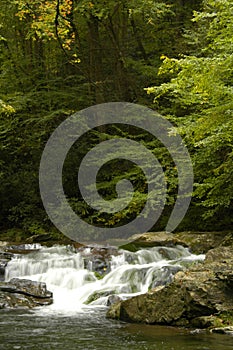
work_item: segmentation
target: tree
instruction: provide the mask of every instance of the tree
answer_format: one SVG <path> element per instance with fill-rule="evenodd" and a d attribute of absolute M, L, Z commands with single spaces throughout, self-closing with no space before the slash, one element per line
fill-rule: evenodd
<path fill-rule="evenodd" d="M 232 198 L 233 189 L 232 185 L 233 127 L 232 103 L 233 99 L 232 90 L 233 75 L 232 64 L 232 48 L 231 39 L 233 28 L 232 20 L 233 10 L 233 1 L 219 1 L 205 0 L 203 11 L 194 13 L 193 22 L 193 30 L 186 37 L 192 44 L 193 54 L 178 59 L 162 57 L 163 62 L 159 74 L 170 77 L 169 81 L 158 86 L 148 88 L 146 92 L 154 94 L 156 106 L 160 107 L 163 113 L 175 116 L 179 129 L 184 135 L 192 153 L 196 178 L 194 195 L 198 206 L 202 207 L 203 216 L 206 220 L 212 217 L 212 222 L 219 228 L 229 227 L 232 223 Z"/>
<path fill-rule="evenodd" d="M 207 175 L 212 166 L 206 166 L 205 152 L 207 148 L 216 155 L 214 161 L 217 165 L 217 149 L 221 142 L 217 132 L 223 123 L 219 121 L 217 108 L 222 108 L 221 116 L 226 115 L 226 125 L 221 134 L 230 139 L 229 119 L 226 105 L 230 101 L 231 61 L 229 33 L 230 29 L 229 17 L 230 5 L 223 7 L 220 2 L 206 1 L 204 11 L 195 12 L 194 21 L 190 22 L 193 10 L 201 9 L 202 1 L 160 0 L 101 1 L 53 0 L 48 1 L 20 0 L 0 0 L 2 10 L 0 16 L 1 23 L 0 54 L 1 70 L 0 78 L 1 90 L 1 131 L 0 136 L 1 146 L 1 183 L 0 196 L 3 204 L 1 226 L 20 226 L 32 233 L 40 226 L 48 227 L 48 222 L 41 203 L 38 186 L 38 169 L 41 155 L 46 142 L 54 129 L 68 116 L 76 111 L 97 103 L 113 101 L 137 102 L 155 108 L 179 125 L 186 138 L 195 161 L 197 178 L 196 201 L 210 199 L 205 182 L 210 177 L 214 182 L 215 176 Z M 159 158 L 169 180 L 169 190 L 166 216 L 175 199 L 177 182 L 174 164 L 162 145 L 155 140 L 151 140 L 150 135 L 115 125 L 111 127 L 103 127 L 93 131 L 80 147 L 74 149 L 79 160 L 94 145 L 103 140 L 121 136 L 143 141 Z M 115 179 L 110 181 L 108 167 L 104 168 L 99 179 L 99 189 L 108 198 L 114 198 L 116 180 L 122 178 L 121 171 L 135 183 L 136 199 L 143 205 L 145 184 L 140 171 L 130 166 L 127 174 L 125 162 L 117 167 L 113 162 L 109 167 L 117 173 Z M 74 183 L 68 181 L 73 175 L 72 156 L 67 159 L 64 183 L 73 205 L 78 206 Z M 121 219 L 125 220 L 134 212 L 133 204 L 123 212 L 112 218 L 112 224 L 117 224 Z M 224 140 L 220 147 L 226 158 L 225 168 L 218 169 L 226 176 L 229 163 L 229 151 Z M 97 213 L 84 206 L 84 216 L 98 223 L 103 220 Z M 148 90 L 156 95 L 156 103 L 152 105 L 152 97 L 145 93 L 144 87 L 156 85 Z M 212 146 L 211 135 L 217 137 L 214 150 L 208 146 L 208 141 Z M 226 210 L 223 204 L 217 210 Z M 218 189 L 214 183 L 211 188 Z M 161 55 L 163 59 L 162 67 L 160 60 Z M 224 199 L 230 197 L 224 193 Z"/>

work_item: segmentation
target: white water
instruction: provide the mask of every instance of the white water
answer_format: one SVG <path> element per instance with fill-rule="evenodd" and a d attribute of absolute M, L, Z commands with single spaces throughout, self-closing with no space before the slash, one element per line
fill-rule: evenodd
<path fill-rule="evenodd" d="M 59 312 L 74 312 L 88 310 L 90 313 L 90 306 L 94 308 L 100 306 L 107 305 L 109 295 L 117 295 L 123 299 L 131 296 L 147 292 L 151 288 L 171 282 L 174 273 L 181 269 L 186 265 L 192 262 L 204 259 L 204 255 L 192 255 L 187 248 L 179 246 L 174 248 L 162 247 L 156 247 L 148 249 L 142 249 L 135 253 L 121 250 L 117 256 L 111 256 L 110 265 L 110 272 L 106 274 L 104 278 L 99 280 L 91 269 L 92 264 L 87 264 L 88 269 L 84 269 L 84 260 L 85 250 L 83 253 L 77 252 L 72 247 L 60 246 L 55 246 L 50 248 L 40 247 L 39 251 L 30 253 L 26 255 L 20 255 L 11 260 L 7 266 L 5 279 L 8 281 L 12 278 L 16 277 L 21 278 L 27 278 L 36 281 L 44 281 L 47 285 L 47 289 L 53 292 L 54 302 L 51 306 L 46 306 L 46 312 L 54 311 Z M 100 293 L 97 299 L 87 306 L 85 303 L 93 293 Z M 89 253 L 90 249 L 86 247 L 86 253 Z"/>

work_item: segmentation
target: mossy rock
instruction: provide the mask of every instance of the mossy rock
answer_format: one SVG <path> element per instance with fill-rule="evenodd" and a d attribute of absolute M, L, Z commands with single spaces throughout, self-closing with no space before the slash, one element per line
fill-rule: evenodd
<path fill-rule="evenodd" d="M 98 299 L 102 297 L 107 297 L 107 296 L 115 294 L 115 292 L 113 291 L 98 291 L 100 292 L 95 292 L 91 294 L 85 302 L 85 304 L 89 304 Z"/>
<path fill-rule="evenodd" d="M 191 326 L 195 328 L 204 329 L 209 328 L 209 329 L 217 327 L 221 327 L 223 326 L 223 322 L 221 318 L 218 316 L 211 315 L 209 316 L 203 316 L 195 318 L 191 320 Z"/>

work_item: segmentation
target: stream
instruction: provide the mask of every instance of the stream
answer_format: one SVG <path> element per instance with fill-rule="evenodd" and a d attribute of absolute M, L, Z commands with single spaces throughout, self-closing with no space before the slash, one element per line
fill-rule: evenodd
<path fill-rule="evenodd" d="M 116 254 L 111 255 L 108 260 L 108 265 L 101 270 L 104 274 L 96 273 L 95 261 L 90 258 L 91 248 L 86 248 L 79 252 L 71 246 L 54 246 L 49 248 L 38 246 L 38 250 L 25 255 L 17 255 L 7 265 L 5 279 L 7 281 L 14 277 L 46 282 L 48 290 L 53 291 L 54 303 L 49 306 L 38 307 L 32 310 L 19 309 L 0 310 L 0 349 L 63 349 L 121 350 L 142 350 L 173 350 L 193 349 L 208 350 L 224 350 L 233 348 L 233 338 L 229 336 L 210 334 L 197 330 L 137 324 L 132 324 L 106 319 L 105 315 L 108 307 L 111 302 L 120 298 L 125 299 L 145 292 L 149 289 L 171 282 L 175 273 L 190 264 L 204 259 L 204 255 L 193 255 L 185 247 L 157 247 L 140 250 L 134 253 L 121 250 Z"/>

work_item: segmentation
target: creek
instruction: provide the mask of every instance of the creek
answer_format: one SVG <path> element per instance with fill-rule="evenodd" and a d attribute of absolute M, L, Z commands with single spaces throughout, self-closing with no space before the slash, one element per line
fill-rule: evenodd
<path fill-rule="evenodd" d="M 123 349 L 168 350 L 196 349 L 205 350 L 224 350 L 233 348 L 233 341 L 232 337 L 210 334 L 196 330 L 190 330 L 168 327 L 132 324 L 106 319 L 105 315 L 108 305 L 118 298 L 124 299 L 145 292 L 149 289 L 169 283 L 176 272 L 188 265 L 204 259 L 204 255 L 193 255 L 185 247 L 157 247 L 140 250 L 134 253 L 122 250 L 108 257 L 108 264 L 97 273 L 95 258 L 90 259 L 91 247 L 79 251 L 70 246 L 54 246 L 49 248 L 37 246 L 38 250 L 25 255 L 17 255 L 7 265 L 5 277 L 7 281 L 14 277 L 46 282 L 48 290 L 53 292 L 54 301 L 52 305 L 40 307 L 32 310 L 0 310 L 0 349 L 68 349 L 119 350 Z"/>

